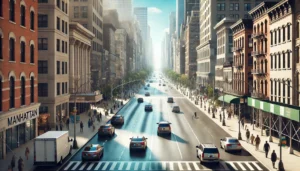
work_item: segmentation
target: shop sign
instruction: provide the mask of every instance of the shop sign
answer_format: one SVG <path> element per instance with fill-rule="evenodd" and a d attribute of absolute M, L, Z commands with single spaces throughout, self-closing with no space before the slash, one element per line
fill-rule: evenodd
<path fill-rule="evenodd" d="M 262 109 L 263 111 L 264 107 L 264 104 L 261 100 L 260 105 L 260 109 Z"/>
<path fill-rule="evenodd" d="M 284 116 L 284 107 L 282 106 L 280 106 L 280 115 L 283 116 Z"/>
<path fill-rule="evenodd" d="M 29 111 L 28 111 L 24 113 L 19 114 L 14 116 L 9 117 L 8 120 L 8 127 L 19 124 L 20 123 L 27 122 L 25 121 L 30 120 L 37 117 L 38 115 L 38 109 L 33 110 Z"/>
<path fill-rule="evenodd" d="M 273 113 L 274 113 L 274 104 L 270 104 L 270 112 Z"/>

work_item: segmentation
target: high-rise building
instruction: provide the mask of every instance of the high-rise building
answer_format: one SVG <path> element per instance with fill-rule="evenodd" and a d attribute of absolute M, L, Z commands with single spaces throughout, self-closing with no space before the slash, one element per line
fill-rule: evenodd
<path fill-rule="evenodd" d="M 175 12 L 171 12 L 169 16 L 169 43 L 168 41 L 169 45 L 169 56 L 167 57 L 171 58 L 169 60 L 170 62 L 169 69 L 173 69 L 174 60 L 175 54 L 172 52 L 174 52 L 173 41 L 173 36 L 174 38 L 176 31 L 175 33 L 176 29 L 176 14 Z"/>
<path fill-rule="evenodd" d="M 93 91 L 99 90 L 99 88 L 102 83 L 102 76 L 101 69 L 103 66 L 104 51 L 103 50 L 103 7 L 102 0 L 93 0 L 92 4 L 91 1 L 72 1 L 72 3 L 70 3 L 70 20 L 79 23 L 92 32 L 95 36 L 93 39 L 92 45 L 91 58 L 91 73 L 92 87 L 91 87 Z"/>
<path fill-rule="evenodd" d="M 199 11 L 200 6 L 199 3 L 200 0 L 183 0 L 185 1 L 184 10 L 184 20 L 186 24 L 187 20 L 187 17 L 191 16 L 193 10 L 194 11 Z"/>
<path fill-rule="evenodd" d="M 132 0 L 105 0 L 103 1 L 104 5 L 104 9 L 117 9 L 117 11 L 119 15 L 119 20 L 122 21 L 128 21 L 132 20 L 133 10 Z"/>
<path fill-rule="evenodd" d="M 147 7 L 137 7 L 135 8 L 134 9 L 134 13 L 138 22 L 139 22 L 140 28 L 142 32 L 142 36 L 144 41 L 147 41 L 148 37 L 147 38 L 148 34 L 148 16 Z"/>
<path fill-rule="evenodd" d="M 180 30 L 182 23 L 183 25 L 185 15 L 184 12 L 184 10 L 185 0 L 176 0 L 176 36 L 179 37 L 180 37 Z"/>
<path fill-rule="evenodd" d="M 70 96 L 69 91 L 69 13 L 70 15 L 69 6 L 70 4 L 68 0 L 61 1 L 61 0 L 49 1 L 46 3 L 39 3 L 38 8 L 38 40 L 39 66 L 38 75 L 39 79 L 38 88 L 39 89 L 38 94 L 41 105 L 40 114 L 50 114 L 48 120 L 51 126 L 53 127 L 63 119 L 69 115 L 69 100 Z"/>
<path fill-rule="evenodd" d="M 38 48 L 40 48 L 40 42 L 38 42 L 38 23 L 37 25 L 38 17 L 38 1 L 10 1 L 6 0 L 1 2 L 0 25 L 0 160 L 5 158 L 8 153 L 35 138 L 38 134 L 39 110 L 40 105 L 38 102 L 38 93 L 41 93 L 38 89 L 38 67 L 40 67 L 40 63 L 38 61 Z"/>

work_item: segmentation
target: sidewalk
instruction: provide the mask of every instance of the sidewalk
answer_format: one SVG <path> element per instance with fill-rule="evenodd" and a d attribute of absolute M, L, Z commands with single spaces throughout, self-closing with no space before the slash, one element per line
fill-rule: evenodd
<path fill-rule="evenodd" d="M 279 156 L 280 158 L 279 148 L 278 144 L 280 140 L 274 137 L 273 138 L 273 142 L 269 142 L 269 137 L 265 136 L 261 136 L 261 129 L 256 127 L 255 126 L 253 130 L 253 126 L 249 124 L 245 124 L 249 130 L 250 131 L 250 135 L 253 134 L 256 138 L 256 135 L 259 135 L 261 142 L 258 151 L 255 151 L 255 146 L 251 144 L 246 142 L 246 130 L 241 126 L 241 130 L 242 140 L 240 142 L 244 149 L 245 149 L 254 157 L 259 161 L 266 167 L 271 171 L 277 170 L 278 169 L 273 169 L 272 163 L 270 157 L 273 150 L 277 153 L 278 159 L 275 165 L 276 168 L 278 168 Z M 206 115 L 224 130 L 231 136 L 234 137 L 238 137 L 238 130 L 239 128 L 238 117 L 235 116 L 230 119 L 226 118 L 225 123 L 226 121 L 226 126 L 222 126 L 222 122 L 220 122 L 220 118 L 219 115 L 221 111 L 221 107 L 217 109 L 219 110 L 218 111 L 215 115 L 216 118 L 212 118 L 212 113 L 211 111 L 208 115 L 207 109 L 209 105 L 208 106 L 208 102 L 206 105 L 206 110 L 204 110 L 204 106 L 203 104 L 201 109 L 200 107 L 200 103 L 199 105 L 194 105 L 196 106 Z M 299 170 L 300 166 L 300 153 L 294 150 L 294 154 L 289 154 L 289 148 L 287 147 L 282 147 L 282 160 L 286 171 L 295 171 Z M 263 149 L 264 144 L 267 140 L 270 146 L 270 150 L 268 156 L 268 158 L 265 157 L 265 153 Z M 191 103 L 196 104 L 190 98 L 186 97 Z M 227 113 L 225 111 L 225 117 L 227 117 Z M 181 91 L 177 90 L 178 91 L 183 94 Z M 187 89 L 185 92 L 188 91 Z"/>
<path fill-rule="evenodd" d="M 96 127 L 95 131 L 93 131 L 91 126 L 89 129 L 87 124 L 89 117 L 87 112 L 80 114 L 80 119 L 83 123 L 84 124 L 83 133 L 80 133 L 80 127 L 78 122 L 76 125 L 76 137 L 79 150 L 86 142 L 94 136 L 98 129 L 97 129 L 100 125 L 104 124 L 127 103 L 130 99 L 125 100 L 122 100 L 124 105 L 119 107 L 114 110 L 114 114 L 110 114 L 107 116 L 105 116 L 104 107 L 103 109 L 101 104 L 95 107 L 92 107 L 92 110 L 96 109 L 97 111 L 102 113 L 102 118 L 101 122 L 95 121 L 95 127 Z M 23 159 L 24 163 L 24 171 L 33 171 L 35 167 L 33 164 L 34 162 L 34 158 L 33 154 L 34 152 L 33 143 L 33 139 L 25 144 L 22 145 L 18 148 L 13 150 L 13 152 L 9 152 L 6 156 L 6 158 L 2 160 L 0 160 L 0 171 L 4 171 L 8 170 L 8 166 L 10 165 L 13 154 L 15 154 L 16 159 L 14 171 L 18 171 L 18 162 L 20 155 Z M 70 138 L 74 139 L 74 124 L 70 122 L 69 129 L 69 134 Z M 27 146 L 28 147 L 30 152 L 29 155 L 29 160 L 26 160 L 25 154 L 25 150 Z M 76 153 L 77 149 L 72 149 L 72 154 Z M 63 130 L 67 130 L 67 128 L 64 124 Z M 51 130 L 55 130 L 55 128 L 53 129 Z"/>

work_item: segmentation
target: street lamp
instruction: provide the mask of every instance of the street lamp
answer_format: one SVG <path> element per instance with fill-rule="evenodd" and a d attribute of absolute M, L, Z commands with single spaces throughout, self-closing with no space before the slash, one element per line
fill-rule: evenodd
<path fill-rule="evenodd" d="M 224 93 L 224 88 L 222 89 L 223 97 L 223 102 L 222 107 L 223 115 L 223 119 L 222 126 L 226 126 L 225 119 L 225 112 L 224 101 L 225 91 Z"/>

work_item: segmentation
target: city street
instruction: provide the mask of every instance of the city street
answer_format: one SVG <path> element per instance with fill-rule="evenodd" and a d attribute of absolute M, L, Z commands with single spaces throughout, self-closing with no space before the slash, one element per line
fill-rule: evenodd
<path fill-rule="evenodd" d="M 246 151 L 232 153 L 224 152 L 220 147 L 220 139 L 229 135 L 218 126 L 199 110 L 188 100 L 180 94 L 177 90 L 171 89 L 167 86 L 158 86 L 158 83 L 151 83 L 148 91 L 143 89 L 118 113 L 124 115 L 125 121 L 123 126 L 116 129 L 116 135 L 112 138 L 98 139 L 97 135 L 92 138 L 88 144 L 99 144 L 104 145 L 104 154 L 100 161 L 82 162 L 81 155 L 83 148 L 66 163 L 62 167 L 61 171 L 72 170 L 268 170 Z M 221 162 L 218 164 L 205 164 L 201 165 L 196 155 L 196 150 L 195 146 L 201 143 L 214 143 L 219 149 Z M 129 150 L 130 137 L 145 136 L 147 140 L 148 147 L 145 153 L 141 152 L 130 153 Z M 157 136 L 157 121 L 167 121 L 171 122 L 172 134 L 170 138 L 161 136 Z M 172 113 L 171 108 L 176 103 L 181 107 L 181 113 Z M 144 112 L 144 104 L 153 104 L 153 112 Z M 167 97 L 174 97 L 174 104 L 167 103 Z M 140 97 L 144 98 L 144 103 L 138 103 L 136 99 Z M 193 118 L 194 111 L 198 113 L 198 118 Z M 145 97 L 145 92 L 150 92 L 150 97 Z"/>

